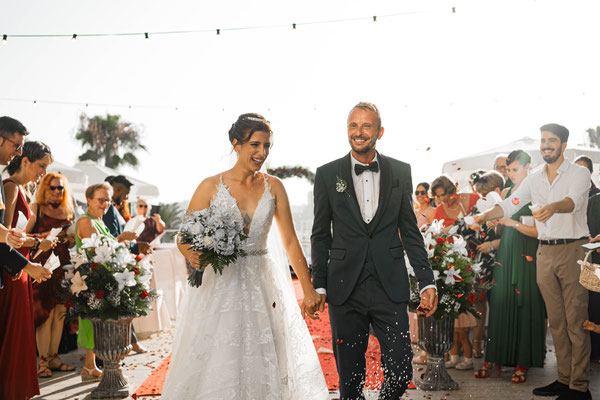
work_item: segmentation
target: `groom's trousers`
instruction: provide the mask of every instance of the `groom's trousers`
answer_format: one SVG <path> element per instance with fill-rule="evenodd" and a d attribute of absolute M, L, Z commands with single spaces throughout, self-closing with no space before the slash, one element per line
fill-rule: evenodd
<path fill-rule="evenodd" d="M 369 339 L 369 327 L 372 326 L 381 348 L 381 363 L 384 374 L 379 400 L 400 399 L 412 378 L 412 351 L 409 334 L 409 323 L 406 303 L 395 303 L 387 295 L 371 262 L 367 262 L 353 291 L 345 303 L 338 305 L 328 305 L 332 332 L 332 343 L 338 372 L 340 379 L 340 396 L 342 400 L 365 400 L 363 392 L 366 373 L 366 360 L 365 356 Z"/>

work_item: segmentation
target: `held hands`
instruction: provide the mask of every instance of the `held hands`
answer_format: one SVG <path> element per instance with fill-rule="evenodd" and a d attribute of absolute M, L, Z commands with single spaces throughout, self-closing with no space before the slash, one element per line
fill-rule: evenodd
<path fill-rule="evenodd" d="M 555 212 L 555 210 L 552 204 L 549 204 L 532 211 L 532 215 L 533 215 L 535 219 L 541 222 L 545 222 L 553 216 Z"/>
<path fill-rule="evenodd" d="M 302 317 L 304 320 L 306 316 L 314 320 L 320 319 L 316 311 L 321 311 L 324 309 L 324 305 L 323 301 L 324 295 L 319 295 L 313 287 L 312 287 L 304 292 L 304 298 L 300 306 L 301 310 Z"/>
<path fill-rule="evenodd" d="M 24 268 L 24 269 L 32 279 L 36 281 L 37 283 L 41 283 L 46 280 L 50 278 L 52 274 L 51 271 L 43 267 L 42 264 L 29 262 Z"/>
<path fill-rule="evenodd" d="M 425 290 L 421 295 L 421 302 L 417 309 L 417 313 L 425 317 L 429 317 L 434 314 L 437 308 L 438 301 L 436 289 L 432 287 Z"/>

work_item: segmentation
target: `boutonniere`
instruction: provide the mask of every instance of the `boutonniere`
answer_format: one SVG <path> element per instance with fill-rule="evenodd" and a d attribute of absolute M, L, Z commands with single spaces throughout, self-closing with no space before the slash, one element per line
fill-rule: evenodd
<path fill-rule="evenodd" d="M 336 191 L 340 193 L 346 193 L 350 198 L 350 194 L 348 190 L 347 182 L 343 179 L 338 176 L 335 177 L 337 178 L 336 185 Z"/>

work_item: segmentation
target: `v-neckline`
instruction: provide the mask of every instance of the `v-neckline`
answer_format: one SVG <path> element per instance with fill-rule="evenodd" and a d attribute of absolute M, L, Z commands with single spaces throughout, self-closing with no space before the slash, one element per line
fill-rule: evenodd
<path fill-rule="evenodd" d="M 220 185 L 224 188 L 228 195 L 234 202 L 237 210 L 243 223 L 244 218 L 243 216 L 243 212 L 246 212 L 246 215 L 248 215 L 250 220 L 248 224 L 248 231 L 243 233 L 249 237 L 250 234 L 254 217 L 264 198 L 268 190 L 268 185 L 265 178 L 264 183 L 264 190 L 253 212 L 251 217 L 247 211 L 240 209 L 238 200 L 230 193 L 228 186 L 224 184 L 221 177 Z"/>

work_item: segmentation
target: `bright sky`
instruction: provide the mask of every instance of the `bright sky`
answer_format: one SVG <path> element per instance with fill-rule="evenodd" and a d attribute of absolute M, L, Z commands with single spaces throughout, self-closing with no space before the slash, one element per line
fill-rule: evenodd
<path fill-rule="evenodd" d="M 82 112 L 92 115 L 111 113 L 142 126 L 149 153 L 139 153 L 140 169 L 122 171 L 159 186 L 162 202 L 188 200 L 200 180 L 228 167 L 230 147 L 226 133 L 239 114 L 258 111 L 273 123 L 274 146 L 269 157 L 270 166 L 299 164 L 313 169 L 349 151 L 345 125 L 348 110 L 360 100 L 372 101 L 380 108 L 386 133 L 378 145 L 380 152 L 413 164 L 413 182 L 433 180 L 440 172 L 444 161 L 479 152 L 522 137 L 539 135 L 539 125 L 558 121 L 571 130 L 571 145 L 583 143 L 585 128 L 600 126 L 600 93 L 598 20 L 599 1 L 348 1 L 190 1 L 108 0 L 14 1 L 0 0 L 0 34 L 9 34 L 8 42 L 0 47 L 0 114 L 17 118 L 29 128 L 31 139 L 45 141 L 60 162 L 72 165 L 82 150 L 73 138 Z M 14 34 L 70 34 L 161 31 L 227 28 L 283 24 L 289 27 L 176 35 L 90 38 L 10 38 Z M 299 181 L 287 184 L 293 204 L 305 203 L 308 185 Z M 378 20 L 309 25 L 301 23 L 378 15 Z M 48 104 L 43 100 L 78 103 L 82 105 Z M 127 106 L 84 106 L 85 103 L 133 105 Z M 40 100 L 37 104 L 2 99 Z M 384 19 L 383 15 L 396 13 L 411 13 Z"/>

